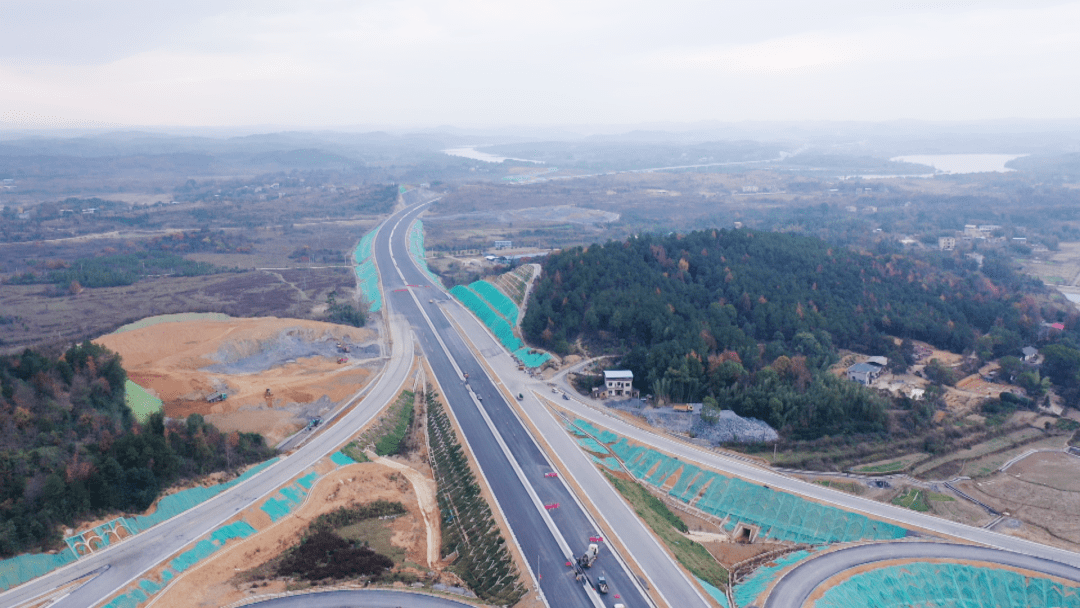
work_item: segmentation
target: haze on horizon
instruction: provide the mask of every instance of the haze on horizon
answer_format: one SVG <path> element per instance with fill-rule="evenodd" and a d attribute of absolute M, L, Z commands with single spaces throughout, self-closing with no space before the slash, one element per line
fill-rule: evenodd
<path fill-rule="evenodd" d="M 1075 119 L 1080 80 L 1079 1 L 1057 2 L 1051 0 L 964 2 L 890 0 L 868 3 L 854 0 L 734 2 L 685 1 L 673 3 L 601 0 L 585 4 L 560 0 L 542 6 L 477 0 L 450 3 L 430 1 L 247 0 L 150 3 L 134 0 L 5 0 L 0 29 L 0 126 L 11 128 L 274 125 L 292 128 L 457 126 L 470 127 L 810 120 L 875 121 L 902 120 Z"/>

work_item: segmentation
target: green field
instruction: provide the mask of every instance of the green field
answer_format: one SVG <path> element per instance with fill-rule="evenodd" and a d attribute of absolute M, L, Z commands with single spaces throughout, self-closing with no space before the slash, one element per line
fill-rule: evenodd
<path fill-rule="evenodd" d="M 125 402 L 136 418 L 141 423 L 145 423 L 151 414 L 162 410 L 163 405 L 162 400 L 148 392 L 144 388 L 128 379 L 125 385 Z"/>
<path fill-rule="evenodd" d="M 636 512 L 652 529 L 674 554 L 677 560 L 699 578 L 720 589 L 728 583 L 728 573 L 702 545 L 689 539 L 681 533 L 677 527 L 685 529 L 685 524 L 659 500 L 638 483 L 618 478 L 604 472 L 607 477 L 625 499 L 629 502 Z"/>

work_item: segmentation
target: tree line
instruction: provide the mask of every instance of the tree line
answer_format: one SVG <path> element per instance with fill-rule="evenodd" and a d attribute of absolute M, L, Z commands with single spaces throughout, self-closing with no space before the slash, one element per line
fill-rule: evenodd
<path fill-rule="evenodd" d="M 894 253 L 878 254 L 834 246 L 815 238 L 793 234 L 744 230 L 713 230 L 663 236 L 644 234 L 630 240 L 567 250 L 547 258 L 521 326 L 528 340 L 564 355 L 577 340 L 597 350 L 622 353 L 620 365 L 633 370 L 638 387 L 676 401 L 701 401 L 707 396 L 720 407 L 765 420 L 793 437 L 806 438 L 845 432 L 871 432 L 885 429 L 885 403 L 873 393 L 822 372 L 835 361 L 838 347 L 903 361 L 905 355 L 889 336 L 922 340 L 956 353 L 981 347 L 997 355 L 1036 334 L 1041 317 L 1040 308 L 1003 284 L 1024 284 L 1005 263 L 994 260 L 982 271 L 966 266 L 946 270 L 935 264 Z"/>
<path fill-rule="evenodd" d="M 196 413 L 185 420 L 167 420 L 157 412 L 144 424 L 137 421 L 125 403 L 126 375 L 119 356 L 98 345 L 88 342 L 74 346 L 57 358 L 27 348 L 20 354 L 0 358 L 0 556 L 60 547 L 62 527 L 75 527 L 79 521 L 115 512 L 138 513 L 149 507 L 165 488 L 179 480 L 261 461 L 274 453 L 258 434 L 221 432 Z"/>

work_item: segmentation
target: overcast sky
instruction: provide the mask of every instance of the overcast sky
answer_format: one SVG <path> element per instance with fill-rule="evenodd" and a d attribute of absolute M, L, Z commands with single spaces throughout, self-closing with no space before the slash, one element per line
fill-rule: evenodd
<path fill-rule="evenodd" d="M 0 123 L 10 126 L 271 125 L 286 127 L 376 126 L 381 127 L 631 124 L 661 121 L 968 119 L 1078 117 L 1080 79 L 1080 2 L 1023 1 L 843 0 L 570 1 L 274 0 L 239 1 L 217 0 L 0 0 Z"/>

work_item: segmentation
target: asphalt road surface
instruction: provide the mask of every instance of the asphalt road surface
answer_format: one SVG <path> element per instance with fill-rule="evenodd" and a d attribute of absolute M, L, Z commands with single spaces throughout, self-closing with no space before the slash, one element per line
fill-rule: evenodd
<path fill-rule="evenodd" d="M 562 420 L 556 418 L 541 400 L 547 398 L 564 405 L 561 395 L 550 392 L 546 386 L 539 387 L 529 374 L 518 371 L 516 362 L 468 310 L 454 302 L 449 302 L 443 307 L 481 353 L 499 381 L 505 385 L 513 395 L 522 394 L 521 408 L 567 471 L 598 511 L 608 530 L 620 539 L 632 559 L 643 568 L 645 577 L 669 605 L 684 608 L 711 605 L 656 538 L 651 530 L 643 523 L 566 431 Z"/>
<path fill-rule="evenodd" d="M 409 226 L 427 206 L 422 204 L 392 215 L 376 238 L 373 248 L 388 306 L 408 319 L 437 379 L 439 390 L 448 402 L 514 536 L 549 605 L 559 607 L 625 604 L 630 608 L 652 605 L 633 578 L 605 545 L 590 574 L 606 573 L 612 591 L 603 597 L 576 581 L 566 562 L 586 550 L 590 537 L 604 534 L 579 505 L 561 478 L 544 477 L 554 469 L 437 305 L 449 296 L 431 285 L 431 280 L 412 263 L 405 240 Z M 560 505 L 548 511 L 542 505 Z M 467 384 L 463 378 L 464 372 L 470 374 Z"/>
<path fill-rule="evenodd" d="M 918 560 L 936 558 L 963 561 L 967 563 L 980 562 L 991 567 L 995 564 L 1016 567 L 1080 582 L 1080 569 L 1057 562 L 1022 554 L 977 546 L 926 542 L 900 542 L 864 545 L 827 553 L 803 562 L 781 578 L 768 597 L 764 608 L 786 608 L 805 605 L 810 596 L 821 583 L 834 575 L 859 566 L 887 560 L 904 559 Z"/>
<path fill-rule="evenodd" d="M 381 375 L 361 402 L 332 425 L 327 425 L 301 448 L 239 485 L 167 521 L 57 570 L 0 594 L 0 607 L 16 606 L 99 569 L 104 569 L 101 573 L 53 604 L 50 608 L 83 608 L 96 605 L 126 585 L 261 498 L 271 493 L 344 443 L 398 394 L 411 366 L 413 355 L 413 342 L 407 339 L 394 340 L 392 354 Z M 399 320 L 391 320 L 399 327 L 398 332 L 404 330 Z"/>
<path fill-rule="evenodd" d="M 352 590 L 348 591 L 332 591 L 300 594 L 263 601 L 248 605 L 260 608 L 432 608 L 473 608 L 473 605 L 441 597 L 407 592 L 380 590 Z"/>

